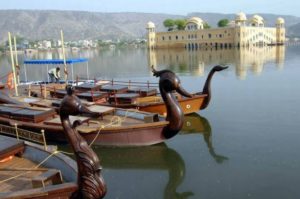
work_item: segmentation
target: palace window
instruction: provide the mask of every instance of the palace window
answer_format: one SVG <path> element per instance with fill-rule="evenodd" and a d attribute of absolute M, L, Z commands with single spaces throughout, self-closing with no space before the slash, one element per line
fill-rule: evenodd
<path fill-rule="evenodd" d="M 178 36 L 176 35 L 175 39 L 176 37 L 176 40 L 178 40 Z"/>
<path fill-rule="evenodd" d="M 211 34 L 208 34 L 208 37 L 211 38 Z"/>
<path fill-rule="evenodd" d="M 169 40 L 171 40 L 171 36 L 169 36 Z"/>
<path fill-rule="evenodd" d="M 162 36 L 162 40 L 165 40 L 165 38 L 166 37 Z"/>

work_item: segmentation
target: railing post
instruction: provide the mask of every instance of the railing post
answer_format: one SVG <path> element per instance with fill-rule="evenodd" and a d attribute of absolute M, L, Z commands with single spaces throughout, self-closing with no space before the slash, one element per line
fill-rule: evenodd
<path fill-rule="evenodd" d="M 32 96 L 31 95 L 31 84 L 29 84 L 28 87 L 28 97 Z"/>
<path fill-rule="evenodd" d="M 47 96 L 47 88 L 45 83 L 44 88 L 44 98 L 48 97 Z"/>
<path fill-rule="evenodd" d="M 18 130 L 17 125 L 17 123 L 13 124 L 15 125 L 15 128 L 17 140 L 19 140 Z"/>
<path fill-rule="evenodd" d="M 44 148 L 47 152 L 47 145 L 45 136 L 44 129 L 41 130 L 41 131 L 43 139 Z"/>

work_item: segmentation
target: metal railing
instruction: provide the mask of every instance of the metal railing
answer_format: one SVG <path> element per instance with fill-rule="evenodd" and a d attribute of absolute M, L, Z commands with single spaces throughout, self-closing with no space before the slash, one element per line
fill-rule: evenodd
<path fill-rule="evenodd" d="M 20 139 L 22 139 L 37 143 L 43 145 L 45 150 L 47 150 L 47 145 L 44 130 L 41 130 L 41 133 L 37 133 L 27 130 L 18 128 L 17 124 L 16 123 L 14 127 L 0 124 L 0 133 L 15 137 L 19 140 Z"/>

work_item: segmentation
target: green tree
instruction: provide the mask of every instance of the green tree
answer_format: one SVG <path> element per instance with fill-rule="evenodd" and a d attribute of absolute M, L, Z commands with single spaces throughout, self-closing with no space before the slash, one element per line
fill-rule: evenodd
<path fill-rule="evenodd" d="M 204 29 L 210 29 L 211 27 L 206 21 L 204 24 Z"/>
<path fill-rule="evenodd" d="M 184 19 L 176 19 L 178 20 L 174 20 L 176 21 L 174 22 L 177 27 L 178 30 L 184 30 L 186 25 L 186 20 Z"/>
<path fill-rule="evenodd" d="M 165 19 L 163 23 L 166 28 L 168 28 L 168 32 L 169 31 L 173 30 L 175 23 L 176 22 L 172 19 L 166 19 L 166 21 Z"/>
<path fill-rule="evenodd" d="M 218 27 L 225 27 L 229 24 L 229 20 L 227 19 L 221 19 L 218 23 Z"/>

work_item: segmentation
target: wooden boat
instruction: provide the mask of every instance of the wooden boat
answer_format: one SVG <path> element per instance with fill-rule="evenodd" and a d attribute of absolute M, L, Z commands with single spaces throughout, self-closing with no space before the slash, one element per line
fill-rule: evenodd
<path fill-rule="evenodd" d="M 187 92 L 181 87 L 178 77 L 171 71 L 163 70 L 165 71 L 155 71 L 155 75 L 160 77 L 160 82 L 161 94 L 167 106 L 167 117 L 160 116 L 156 114 L 138 111 L 139 110 L 127 110 L 110 107 L 95 105 L 87 106 L 84 110 L 88 113 L 91 111 L 96 112 L 100 117 L 96 119 L 84 116 L 71 117 L 71 121 L 79 124 L 76 128 L 81 135 L 86 139 L 88 143 L 93 143 L 99 145 L 128 146 L 139 146 L 156 144 L 174 136 L 179 132 L 183 124 L 183 113 L 173 94 L 176 91 L 181 93 L 182 95 L 189 96 Z M 60 121 L 54 110 L 49 108 L 30 107 L 22 107 L 18 105 L 0 105 L 0 123 L 15 126 L 36 131 L 44 130 L 48 140 L 59 141 L 65 141 L 65 137 L 63 131 Z M 75 96 L 71 87 L 67 87 L 67 97 L 80 102 L 80 100 Z"/>
<path fill-rule="evenodd" d="M 78 97 L 87 99 L 89 101 L 93 101 L 99 104 L 109 106 L 121 108 L 134 108 L 143 111 L 161 114 L 166 116 L 167 110 L 163 100 L 161 96 L 157 93 L 157 89 L 153 87 L 153 84 L 145 83 L 143 87 L 140 82 L 128 82 L 128 86 L 123 83 L 125 82 L 112 81 L 109 83 L 101 81 L 100 83 L 95 84 L 87 83 L 80 85 L 76 86 L 76 90 L 75 93 Z M 209 104 L 211 97 L 211 80 L 216 71 L 221 71 L 227 68 L 222 66 L 214 66 L 211 70 L 207 78 L 203 88 L 202 92 L 198 92 L 191 94 L 187 97 L 180 94 L 176 96 L 179 103 L 184 114 L 188 114 L 202 110 L 206 108 Z M 57 90 L 52 92 L 51 91 L 51 95 L 56 97 L 61 98 L 67 93 L 63 90 Z M 156 71 L 153 69 L 154 73 Z"/>
<path fill-rule="evenodd" d="M 45 199 L 54 198 L 89 198 L 94 199 L 104 197 L 106 190 L 106 186 L 101 175 L 101 168 L 98 157 L 87 144 L 87 143 L 77 132 L 74 126 L 70 122 L 69 115 L 76 115 L 80 113 L 80 107 L 74 106 L 74 101 L 67 100 L 63 100 L 63 107 L 60 116 L 66 137 L 67 137 L 75 155 L 77 163 L 77 168 L 75 161 L 64 155 L 57 153 L 57 151 L 48 151 L 36 145 L 26 142 L 6 137 L 0 136 L 0 198 L 10 199 L 33 198 Z"/>

